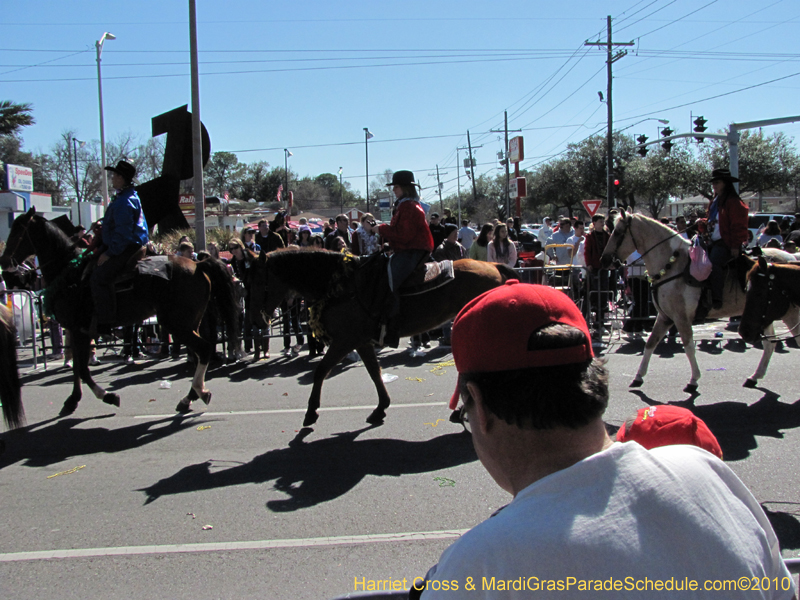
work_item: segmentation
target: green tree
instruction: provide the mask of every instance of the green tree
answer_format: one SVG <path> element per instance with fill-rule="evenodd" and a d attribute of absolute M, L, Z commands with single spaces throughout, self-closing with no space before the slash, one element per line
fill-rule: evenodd
<path fill-rule="evenodd" d="M 695 195 L 704 177 L 704 170 L 693 154 L 691 141 L 682 139 L 681 143 L 675 144 L 669 153 L 662 149 L 652 150 L 646 157 L 633 160 L 628 163 L 625 170 L 626 185 L 629 193 L 642 203 L 653 218 L 657 218 L 667 205 L 670 196 L 679 196 L 687 194 Z"/>
<path fill-rule="evenodd" d="M 0 101 L 0 136 L 11 135 L 15 135 L 24 127 L 32 125 L 36 122 L 32 114 L 32 104 L 29 103 L 17 104 L 10 101 Z"/>
<path fill-rule="evenodd" d="M 246 171 L 246 165 L 240 164 L 236 154 L 229 152 L 215 152 L 204 169 L 206 180 L 208 183 L 207 195 L 216 195 L 221 196 L 230 191 L 241 184 L 241 180 Z"/>
<path fill-rule="evenodd" d="M 777 191 L 785 193 L 792 187 L 792 174 L 798 151 L 793 144 L 793 139 L 781 132 L 775 132 L 766 136 L 762 131 L 745 130 L 741 135 L 739 143 L 739 166 L 740 192 L 748 191 L 758 193 L 761 198 L 766 191 Z M 730 160 L 728 143 L 721 140 L 714 140 L 701 150 L 701 155 L 709 166 L 706 176 L 710 176 L 710 168 L 729 168 Z"/>

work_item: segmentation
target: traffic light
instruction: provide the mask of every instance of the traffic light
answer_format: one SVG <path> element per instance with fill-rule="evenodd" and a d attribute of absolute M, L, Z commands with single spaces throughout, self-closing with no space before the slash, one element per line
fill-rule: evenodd
<path fill-rule="evenodd" d="M 702 133 L 707 130 L 704 124 L 708 122 L 701 116 L 696 119 L 693 122 L 695 126 L 693 131 L 697 133 Z M 695 136 L 695 139 L 700 143 L 704 142 L 704 137 L 700 136 Z"/>
<path fill-rule="evenodd" d="M 609 173 L 609 181 L 611 184 L 611 188 L 613 193 L 613 197 L 617 197 L 620 187 L 621 182 L 620 175 L 615 172 Z"/>
<path fill-rule="evenodd" d="M 671 136 L 674 132 L 671 128 L 667 127 L 661 131 L 662 137 L 667 137 Z M 668 153 L 669 153 L 673 145 L 671 141 L 666 141 L 662 144 L 662 148 Z"/>
<path fill-rule="evenodd" d="M 648 140 L 648 136 L 640 135 L 637 139 L 637 143 L 639 144 L 639 148 L 637 149 L 637 153 L 643 157 L 647 156 L 648 148 L 641 146 Z"/>

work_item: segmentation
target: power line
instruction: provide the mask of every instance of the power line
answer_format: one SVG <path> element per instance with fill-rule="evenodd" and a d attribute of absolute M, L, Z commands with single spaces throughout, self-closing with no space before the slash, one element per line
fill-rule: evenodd
<path fill-rule="evenodd" d="M 658 27 L 644 34 L 637 36 L 637 40 L 650 34 L 665 28 L 684 19 L 717 2 L 719 0 L 710 0 L 712 1 L 695 10 L 664 25 Z"/>
<path fill-rule="evenodd" d="M 234 71 L 208 72 L 202 74 L 203 76 L 256 74 L 260 73 L 293 72 L 351 69 L 416 66 L 437 65 L 465 64 L 487 62 L 503 62 L 527 60 L 532 60 L 527 56 L 526 58 L 499 58 L 471 60 L 437 61 L 397 63 L 373 65 L 347 65 L 293 68 L 266 69 Z M 181 73 L 179 74 L 156 74 L 116 76 L 104 77 L 105 80 L 161 79 L 165 78 L 188 77 L 190 73 Z M 22 79 L 0 80 L 0 83 L 47 82 L 95 81 L 96 77 L 86 77 L 84 78 Z"/>
<path fill-rule="evenodd" d="M 687 106 L 738 93 L 787 79 L 800 75 L 800 71 L 792 74 L 756 84 L 728 92 L 712 96 L 673 106 L 626 118 L 625 120 L 630 120 L 647 116 L 658 113 L 662 113 L 666 111 Z"/>
<path fill-rule="evenodd" d="M 651 13 L 646 16 L 639 19 L 638 20 L 628 24 L 616 31 L 617 34 L 626 29 L 648 18 L 654 14 L 663 10 L 676 2 L 678 0 L 672 0 L 660 8 L 657 9 Z"/>

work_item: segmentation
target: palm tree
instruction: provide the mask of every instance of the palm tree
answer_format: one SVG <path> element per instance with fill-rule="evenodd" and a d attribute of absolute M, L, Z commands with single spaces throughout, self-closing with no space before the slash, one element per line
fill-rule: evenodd
<path fill-rule="evenodd" d="M 20 104 L 16 104 L 10 101 L 0 101 L 0 135 L 16 134 L 22 127 L 33 125 L 35 120 L 30 113 L 32 112 L 32 104 L 28 103 Z"/>

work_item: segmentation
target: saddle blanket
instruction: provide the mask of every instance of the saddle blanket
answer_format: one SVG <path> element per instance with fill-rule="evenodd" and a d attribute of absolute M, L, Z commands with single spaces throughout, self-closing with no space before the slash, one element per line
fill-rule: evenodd
<path fill-rule="evenodd" d="M 454 279 L 454 274 L 453 261 L 449 260 L 438 262 L 431 262 L 425 263 L 415 271 L 406 281 L 400 290 L 400 296 L 411 296 L 426 293 L 442 286 L 450 282 Z"/>
<path fill-rule="evenodd" d="M 146 276 L 162 278 L 169 281 L 171 278 L 167 266 L 169 260 L 169 256 L 153 256 L 146 257 L 136 263 L 133 270 L 127 270 L 116 278 L 114 282 L 115 287 L 125 289 L 117 289 L 117 291 L 127 291 L 129 286 L 125 285 L 131 283 L 135 276 Z"/>

